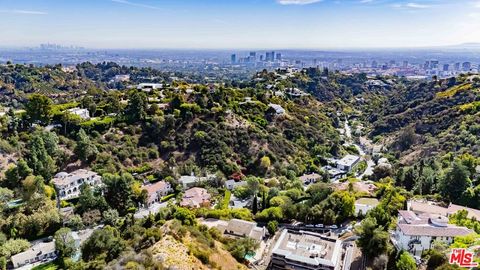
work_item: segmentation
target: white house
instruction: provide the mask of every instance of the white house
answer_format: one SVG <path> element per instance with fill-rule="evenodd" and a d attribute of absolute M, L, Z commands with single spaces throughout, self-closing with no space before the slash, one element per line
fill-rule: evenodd
<path fill-rule="evenodd" d="M 291 269 L 314 270 L 335 270 L 341 268 L 343 248 L 341 240 L 327 237 L 321 234 L 304 231 L 289 231 L 285 228 L 274 245 L 270 265 L 272 269 Z"/>
<path fill-rule="evenodd" d="M 67 112 L 77 115 L 83 119 L 87 120 L 90 119 L 90 115 L 88 110 L 76 107 L 77 108 L 72 108 L 67 110 L 69 111 Z"/>
<path fill-rule="evenodd" d="M 430 214 L 422 214 L 418 215 L 411 211 L 401 210 L 399 213 L 397 227 L 391 238 L 392 241 L 396 248 L 400 250 L 405 250 L 415 256 L 420 256 L 424 250 L 431 249 L 432 245 L 435 241 L 440 241 L 449 244 L 453 243 L 455 237 L 467 235 L 473 233 L 473 231 L 467 228 L 448 224 L 448 218 L 442 215 Z"/>
<path fill-rule="evenodd" d="M 233 179 L 232 179 L 225 181 L 225 186 L 228 190 L 232 190 L 237 187 L 239 186 L 243 186 L 247 185 L 247 182 L 245 181 L 237 181 Z"/>
<path fill-rule="evenodd" d="M 213 181 L 216 179 L 216 175 L 214 174 L 207 174 L 207 176 L 203 177 L 201 177 L 195 176 L 193 172 L 192 171 L 191 175 L 184 175 L 180 177 L 178 181 L 183 187 L 183 189 L 186 189 L 197 186 L 198 185 L 203 182 L 209 181 Z"/>
<path fill-rule="evenodd" d="M 355 203 L 355 215 L 359 216 L 357 215 L 361 214 L 364 215 L 370 210 L 376 207 L 379 203 L 379 202 L 377 199 L 373 198 L 359 198 Z"/>
<path fill-rule="evenodd" d="M 480 210 L 466 207 L 454 204 L 451 204 L 446 207 L 441 206 L 434 202 L 430 201 L 411 200 L 407 202 L 407 209 L 412 211 L 418 214 L 424 213 L 431 214 L 435 214 L 442 215 L 448 217 L 453 214 L 459 211 L 463 210 L 467 212 L 467 217 L 471 219 L 474 218 L 477 220 L 480 220 Z"/>
<path fill-rule="evenodd" d="M 126 82 L 130 80 L 130 75 L 126 74 L 122 74 L 124 75 L 115 75 L 114 79 L 112 79 L 116 82 Z"/>
<path fill-rule="evenodd" d="M 61 172 L 56 174 L 52 181 L 57 191 L 58 197 L 62 200 L 66 200 L 76 198 L 80 195 L 80 187 L 85 183 L 93 187 L 97 187 L 102 185 L 102 178 L 95 172 L 83 169 L 79 169 L 71 173 Z"/>
<path fill-rule="evenodd" d="M 360 157 L 359 156 L 351 155 L 347 155 L 338 161 L 337 162 L 337 168 L 348 172 L 349 171 L 360 161 Z"/>
<path fill-rule="evenodd" d="M 160 201 L 162 197 L 167 195 L 174 190 L 172 189 L 171 184 L 165 181 L 160 181 L 153 184 L 146 185 L 142 186 L 142 189 L 146 190 L 148 194 L 147 202 L 147 206 L 153 205 L 152 204 Z"/>
<path fill-rule="evenodd" d="M 248 237 L 258 241 L 262 241 L 266 234 L 266 230 L 265 227 L 259 227 L 256 222 L 253 222 L 236 219 L 232 219 L 229 221 L 219 222 L 217 229 L 224 234 L 229 236 L 242 238 L 243 237 Z"/>
<path fill-rule="evenodd" d="M 34 245 L 30 248 L 25 251 L 12 256 L 11 261 L 14 268 L 18 268 L 27 265 L 42 261 L 49 261 L 53 260 L 57 257 L 55 245 L 54 241 L 49 242 L 40 242 Z"/>
<path fill-rule="evenodd" d="M 299 180 L 305 185 L 307 185 L 315 183 L 321 180 L 322 176 L 316 173 L 312 173 L 310 174 L 305 174 L 299 177 Z"/>
<path fill-rule="evenodd" d="M 152 83 L 140 83 L 139 85 L 138 83 L 137 89 L 146 92 L 150 92 L 152 90 L 158 89 L 162 89 L 164 86 L 164 84 Z"/>
<path fill-rule="evenodd" d="M 286 111 L 285 110 L 281 105 L 271 103 L 267 106 L 270 106 L 268 107 L 274 110 L 276 115 L 281 115 L 285 114 Z"/>

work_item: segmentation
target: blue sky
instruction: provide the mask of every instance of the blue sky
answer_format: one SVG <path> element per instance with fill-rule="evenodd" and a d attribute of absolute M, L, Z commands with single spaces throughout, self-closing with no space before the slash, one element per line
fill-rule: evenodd
<path fill-rule="evenodd" d="M 480 0 L 272 0 L 0 0 L 0 46 L 33 46 L 47 42 L 96 48 L 231 48 L 273 48 L 282 49 L 295 48 L 318 49 L 343 48 L 404 47 L 436 46 L 480 41 Z"/>

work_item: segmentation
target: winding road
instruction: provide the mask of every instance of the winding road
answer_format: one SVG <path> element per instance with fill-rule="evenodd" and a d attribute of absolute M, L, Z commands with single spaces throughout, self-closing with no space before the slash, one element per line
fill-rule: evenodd
<path fill-rule="evenodd" d="M 355 146 L 363 160 L 367 161 L 367 167 L 363 173 L 359 175 L 355 176 L 360 180 L 365 176 L 369 176 L 373 174 L 373 169 L 375 165 L 374 161 L 367 155 L 361 146 L 357 144 L 353 141 L 352 136 L 351 128 L 349 124 L 348 119 L 346 118 L 344 123 L 344 127 L 345 133 L 347 140 L 347 144 Z"/>

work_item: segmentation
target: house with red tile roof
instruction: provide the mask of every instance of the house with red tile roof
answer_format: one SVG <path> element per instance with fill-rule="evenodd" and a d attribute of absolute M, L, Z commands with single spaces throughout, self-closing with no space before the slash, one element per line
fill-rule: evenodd
<path fill-rule="evenodd" d="M 195 208 L 206 207 L 210 206 L 210 202 L 211 196 L 206 189 L 197 187 L 196 187 L 186 190 L 180 203 L 180 206 L 185 207 Z"/>
<path fill-rule="evenodd" d="M 146 190 L 148 194 L 147 201 L 147 207 L 148 207 L 155 203 L 160 201 L 162 197 L 167 195 L 174 190 L 172 189 L 171 184 L 165 181 L 160 181 L 155 183 L 142 186 L 142 189 Z"/>
<path fill-rule="evenodd" d="M 438 214 L 429 214 L 427 213 L 417 214 L 413 211 L 399 210 L 397 229 L 393 233 L 391 239 L 396 248 L 400 250 L 405 250 L 415 256 L 421 256 L 422 252 L 425 250 L 431 249 L 434 242 L 439 241 L 449 244 L 453 243 L 455 237 L 468 235 L 474 232 L 466 227 L 464 227 L 453 225 L 448 223 L 448 217 Z"/>

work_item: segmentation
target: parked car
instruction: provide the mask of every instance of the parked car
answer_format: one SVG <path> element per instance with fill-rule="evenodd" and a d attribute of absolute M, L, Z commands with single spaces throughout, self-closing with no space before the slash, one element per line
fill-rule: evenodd
<path fill-rule="evenodd" d="M 324 225 L 322 224 L 316 224 L 315 227 L 318 228 L 324 228 Z"/>
<path fill-rule="evenodd" d="M 305 225 L 305 227 L 314 227 L 314 225 L 312 224 L 309 224 Z"/>
<path fill-rule="evenodd" d="M 336 225 L 330 225 L 332 226 L 328 226 L 328 228 L 333 229 L 338 229 L 338 226 Z"/>

